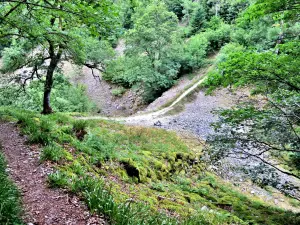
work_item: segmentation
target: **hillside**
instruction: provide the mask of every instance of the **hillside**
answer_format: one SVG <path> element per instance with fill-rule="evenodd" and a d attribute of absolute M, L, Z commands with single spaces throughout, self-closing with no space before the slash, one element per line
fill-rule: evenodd
<path fill-rule="evenodd" d="M 300 225 L 300 33 L 299 2 L 294 0 L 78 0 L 71 1 L 52 0 L 18 0 L 0 2 L 0 224 L 11 225 L 205 225 L 243 224 L 248 225 Z"/>
<path fill-rule="evenodd" d="M 22 160 L 28 161 L 28 157 L 35 161 L 40 154 L 41 161 L 47 164 L 46 170 L 52 171 L 48 179 L 50 187 L 63 187 L 69 194 L 74 193 L 84 200 L 92 212 L 97 212 L 105 216 L 106 220 L 119 224 L 139 224 L 143 219 L 149 224 L 161 224 L 166 221 L 171 224 L 199 224 L 199 222 L 217 224 L 242 224 L 251 222 L 258 224 L 282 224 L 287 221 L 291 224 L 297 224 L 299 217 L 295 214 L 274 207 L 248 194 L 241 194 L 238 188 L 221 180 L 211 173 L 205 170 L 205 164 L 201 163 L 202 148 L 190 142 L 188 147 L 182 139 L 175 134 L 159 129 L 136 127 L 129 127 L 112 122 L 98 120 L 84 121 L 77 121 L 66 115 L 41 116 L 30 112 L 13 110 L 1 108 L 1 121 L 14 121 L 21 127 L 20 133 L 27 136 L 29 143 L 39 145 L 34 147 L 36 154 L 23 156 Z M 1 131 L 1 142 L 12 151 L 5 148 L 4 152 L 9 151 L 11 158 L 18 154 L 4 136 L 15 137 L 21 145 L 24 140 L 19 138 L 12 125 L 6 125 L 2 122 L 1 130 L 6 130 L 5 134 Z M 33 194 L 38 201 L 46 201 L 48 194 L 43 194 L 43 187 L 34 185 L 35 189 Z M 27 165 L 23 163 L 18 165 L 26 176 L 27 183 L 33 178 L 37 183 L 40 178 L 35 178 L 25 169 Z M 67 208 L 73 220 L 72 208 Z M 33 190 L 28 189 L 25 195 L 29 195 Z M 47 223 L 41 217 L 39 223 Z M 31 208 L 33 203 L 25 201 Z M 39 194 L 43 196 L 43 200 L 38 198 Z M 57 194 L 52 193 L 54 199 Z M 15 159 L 10 159 L 11 164 Z M 62 204 L 56 201 L 55 204 Z M 15 148 L 19 146 L 14 144 Z"/>

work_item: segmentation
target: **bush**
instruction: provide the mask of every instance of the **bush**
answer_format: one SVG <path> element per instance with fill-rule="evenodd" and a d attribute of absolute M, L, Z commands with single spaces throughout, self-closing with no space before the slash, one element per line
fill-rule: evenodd
<path fill-rule="evenodd" d="M 218 55 L 216 60 L 216 64 L 218 64 L 224 62 L 228 59 L 228 56 L 230 53 L 237 52 L 245 50 L 245 47 L 237 43 L 230 43 L 222 47 Z"/>
<path fill-rule="evenodd" d="M 64 158 L 65 157 L 65 153 L 64 151 L 59 145 L 55 144 L 51 144 L 45 147 L 44 146 L 41 156 L 41 160 L 43 161 L 50 160 L 48 161 L 58 162 Z"/>
<path fill-rule="evenodd" d="M 277 22 L 273 20 L 269 19 L 264 19 L 259 21 L 254 21 L 251 23 L 240 23 L 236 26 L 231 35 L 232 41 L 248 47 L 253 47 L 259 51 L 264 51 L 273 48 L 277 45 L 278 38 L 280 37 L 283 30 Z M 296 23 L 292 25 L 290 24 L 285 27 L 284 30 L 285 37 L 284 38 L 286 42 L 295 38 L 299 36 L 300 30 L 300 23 Z"/>
<path fill-rule="evenodd" d="M 244 26 L 237 26 L 233 31 L 231 35 L 232 42 L 236 42 L 242 45 L 249 47 L 251 46 L 256 48 L 261 51 L 262 50 L 270 49 L 271 47 L 275 45 L 281 31 L 280 27 L 270 25 L 275 21 L 269 22 L 271 21 L 257 21 L 250 24 L 248 24 Z"/>
<path fill-rule="evenodd" d="M 238 17 L 240 13 L 244 11 L 250 3 L 248 2 L 251 2 L 247 0 L 237 1 L 228 1 L 230 0 L 225 1 L 207 0 L 203 0 L 202 3 L 205 9 L 206 9 L 207 17 L 210 18 L 216 15 L 216 13 L 215 4 L 219 3 L 219 9 L 218 14 L 222 19 L 228 23 L 232 23 Z"/>
<path fill-rule="evenodd" d="M 175 13 L 179 20 L 181 20 L 184 15 L 183 12 L 183 0 L 164 0 L 168 8 L 168 10 Z"/>
<path fill-rule="evenodd" d="M 6 48 L 10 47 L 11 43 L 11 39 L 9 38 L 1 38 L 0 49 L 0 58 L 2 55 L 2 51 Z"/>
<path fill-rule="evenodd" d="M 119 87 L 119 88 L 114 89 L 111 91 L 112 95 L 119 97 L 121 97 L 126 91 L 127 90 L 123 87 Z"/>
<path fill-rule="evenodd" d="M 14 44 L 9 48 L 4 48 L 2 51 L 2 59 L 1 72 L 4 73 L 13 72 L 18 69 L 19 69 L 20 66 L 23 65 L 26 59 L 26 51 L 24 48 L 23 44 L 18 45 Z"/>
<path fill-rule="evenodd" d="M 205 26 L 206 20 L 206 13 L 203 7 L 200 5 L 194 12 L 191 19 L 190 23 L 191 29 L 191 34 L 194 34 L 199 31 Z"/>
<path fill-rule="evenodd" d="M 121 85 L 125 87 L 132 87 L 143 90 L 143 97 L 146 102 L 150 102 L 160 95 L 165 90 L 173 85 L 178 72 L 179 64 L 175 62 L 170 58 L 163 58 L 155 62 L 155 69 L 149 57 L 132 55 L 133 56 L 128 56 L 122 57 L 114 61 L 109 64 L 103 78 L 117 84 Z"/>
<path fill-rule="evenodd" d="M 205 59 L 206 59 L 208 44 L 209 44 L 207 39 L 205 38 L 203 34 L 197 34 L 189 39 L 187 43 L 185 44 L 184 49 L 184 62 L 182 65 L 183 69 L 187 71 L 191 71 L 195 69 L 197 69 L 204 65 Z"/>
<path fill-rule="evenodd" d="M 207 29 L 205 33 L 204 31 L 204 35 L 207 39 L 209 43 L 209 46 L 208 51 L 211 52 L 218 50 L 227 43 L 231 42 L 230 41 L 231 26 L 227 24 L 222 23 L 219 28 L 218 28 L 215 30 L 211 29 Z"/>
<path fill-rule="evenodd" d="M 223 20 L 219 17 L 217 16 L 213 16 L 210 20 L 208 23 L 207 21 L 206 28 L 210 29 L 215 30 L 219 29 L 222 25 L 223 24 L 224 24 Z"/>
<path fill-rule="evenodd" d="M 86 128 L 88 127 L 88 123 L 86 121 L 82 120 L 78 120 L 73 123 L 73 129 L 72 129 L 75 135 L 79 140 L 83 140 L 85 136 L 87 133 Z"/>

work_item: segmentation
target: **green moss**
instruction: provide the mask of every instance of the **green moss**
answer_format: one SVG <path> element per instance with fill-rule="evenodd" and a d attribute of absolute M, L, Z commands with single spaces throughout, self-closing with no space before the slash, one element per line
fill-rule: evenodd
<path fill-rule="evenodd" d="M 166 224 L 241 224 L 245 221 L 255 224 L 300 224 L 299 215 L 294 213 L 271 207 L 264 202 L 256 201 L 234 190 L 232 186 L 223 182 L 215 176 L 202 170 L 206 166 L 194 162 L 199 161 L 200 152 L 191 151 L 185 143 L 174 133 L 158 129 L 125 126 L 118 123 L 98 120 L 88 121 L 84 124 L 84 129 L 89 131 L 82 141 L 78 141 L 73 131 L 75 121 L 71 117 L 59 115 L 42 116 L 31 112 L 0 108 L 0 119 L 8 118 L 18 122 L 23 132 L 33 140 L 49 147 L 54 144 L 57 148 L 54 152 L 48 152 L 48 159 L 57 162 L 57 172 L 49 176 L 50 186 L 64 187 L 84 198 L 91 209 L 111 217 L 116 221 L 123 221 L 125 213 L 129 218 L 142 219 L 135 216 L 140 214 L 130 214 L 132 210 L 136 212 L 146 212 L 147 217 L 154 218 L 158 217 L 157 221 L 172 221 Z M 158 211 L 165 211 L 170 215 L 178 215 L 179 217 L 166 218 Z M 133 199 L 132 209 L 128 210 L 127 206 L 129 199 Z M 204 206 L 208 207 L 212 212 L 199 210 Z M 230 205 L 232 210 L 225 209 Z M 158 222 L 153 224 L 162 224 Z"/>

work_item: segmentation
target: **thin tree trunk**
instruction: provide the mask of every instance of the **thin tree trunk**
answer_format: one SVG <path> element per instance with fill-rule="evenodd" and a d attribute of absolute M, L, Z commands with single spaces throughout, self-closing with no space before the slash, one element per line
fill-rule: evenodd
<path fill-rule="evenodd" d="M 57 54 L 56 55 L 54 51 L 54 47 L 51 42 L 50 44 L 50 49 L 49 47 L 50 57 L 51 59 L 50 64 L 47 69 L 46 79 L 44 87 L 44 88 L 43 109 L 42 114 L 51 114 L 53 111 L 51 107 L 50 100 L 51 93 L 53 82 L 53 78 L 54 72 L 60 60 L 62 53 L 62 51 L 60 47 Z"/>
<path fill-rule="evenodd" d="M 44 90 L 43 107 L 42 115 L 43 114 L 50 114 L 53 112 L 51 107 L 50 104 L 50 98 L 53 82 L 53 77 L 54 71 L 57 65 L 55 62 L 57 62 L 56 61 L 55 57 L 53 60 L 52 58 L 49 66 L 47 70 L 46 81 L 45 80 Z"/>

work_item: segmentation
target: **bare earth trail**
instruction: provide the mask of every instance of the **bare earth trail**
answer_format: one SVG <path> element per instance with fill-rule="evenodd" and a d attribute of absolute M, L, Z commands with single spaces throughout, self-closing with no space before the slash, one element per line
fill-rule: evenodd
<path fill-rule="evenodd" d="M 23 218 L 25 223 L 37 225 L 52 225 L 56 224 L 61 225 L 91 225 L 106 224 L 105 221 L 97 216 L 90 215 L 86 206 L 76 197 L 68 194 L 61 190 L 49 188 L 47 184 L 47 175 L 52 172 L 51 165 L 41 164 L 39 160 L 40 149 L 36 146 L 32 145 L 30 146 L 25 144 L 27 138 L 19 135 L 19 131 L 14 123 L 0 123 L 0 143 L 2 146 L 4 154 L 8 163 L 8 171 L 13 181 L 16 183 L 20 190 L 24 209 L 24 214 Z"/>
<path fill-rule="evenodd" d="M 131 116 L 123 117 L 94 116 L 80 117 L 76 118 L 81 120 L 100 119 L 111 120 L 120 122 L 131 125 L 146 126 L 158 126 L 164 129 L 187 132 L 204 139 L 211 133 L 210 123 L 215 122 L 217 118 L 212 112 L 219 108 L 227 108 L 236 104 L 240 98 L 246 97 L 249 95 L 242 92 L 233 93 L 227 89 L 217 90 L 214 95 L 210 96 L 206 95 L 204 90 L 201 90 L 196 93 L 196 89 L 205 81 L 207 72 L 211 70 L 213 66 L 210 66 L 202 71 L 192 80 L 183 80 L 176 86 L 167 91 L 159 98 L 152 103 L 144 110 Z M 179 104 L 184 105 L 184 109 L 176 115 L 168 115 Z M 185 103 L 185 98 L 193 93 L 195 95 L 195 99 L 193 102 L 184 104 Z M 164 107 L 164 105 L 172 100 L 169 106 Z M 179 97 L 177 93 L 181 93 Z"/>
<path fill-rule="evenodd" d="M 123 122 L 127 124 L 139 125 L 148 126 L 154 125 L 154 122 L 158 120 L 159 119 L 164 119 L 166 114 L 172 110 L 173 110 L 176 105 L 181 102 L 184 98 L 190 94 L 204 82 L 206 73 L 211 67 L 210 68 L 204 71 L 204 73 L 198 75 L 199 81 L 198 81 L 186 90 L 180 95 L 175 99 L 173 101 L 170 105 L 165 107 L 161 109 L 159 109 L 162 105 L 164 102 L 165 104 L 168 99 L 164 99 L 162 104 L 158 98 L 155 102 L 154 102 L 147 108 L 143 111 L 131 116 L 123 117 L 117 117 L 97 116 L 79 117 L 78 119 L 84 120 L 97 119 L 102 119 L 118 121 Z M 163 95 L 171 97 L 173 96 L 177 93 L 175 92 L 174 94 L 174 89 L 171 89 Z M 190 85 L 190 83 L 187 83 L 186 86 L 181 87 L 181 89 L 184 89 L 185 87 Z M 175 91 L 180 91 L 177 89 L 175 89 Z M 169 92 L 173 92 L 171 94 L 167 93 Z"/>

